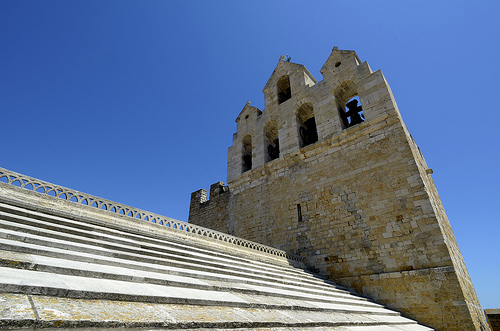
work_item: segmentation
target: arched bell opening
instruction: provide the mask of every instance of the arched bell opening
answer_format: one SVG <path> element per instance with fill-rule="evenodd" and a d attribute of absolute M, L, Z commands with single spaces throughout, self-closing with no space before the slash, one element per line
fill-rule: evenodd
<path fill-rule="evenodd" d="M 271 121 L 266 125 L 264 130 L 265 150 L 265 163 L 273 160 L 279 158 L 280 154 L 279 143 L 278 131 L 278 127 L 275 121 Z"/>
<path fill-rule="evenodd" d="M 342 121 L 343 129 L 353 126 L 365 121 L 365 119 L 359 96 L 357 90 L 356 85 L 351 80 L 342 82 L 335 90 L 334 93 L 337 102 L 337 106 L 340 117 Z"/>
<path fill-rule="evenodd" d="M 290 80 L 288 75 L 283 75 L 285 76 L 280 77 L 277 83 L 278 104 L 280 104 L 290 99 L 291 97 L 291 93 Z"/>
<path fill-rule="evenodd" d="M 316 123 L 313 109 L 312 104 L 308 103 L 301 105 L 297 112 L 297 121 L 299 137 L 299 144 L 300 148 L 314 143 L 318 141 L 318 137 Z"/>
<path fill-rule="evenodd" d="M 356 96 L 352 98 L 347 102 L 345 106 L 346 116 L 348 124 L 348 127 L 350 127 L 363 122 L 365 119 L 362 107 L 361 108 L 361 103 L 357 94 Z"/>
<path fill-rule="evenodd" d="M 252 139 L 250 135 L 248 135 L 243 138 L 242 145 L 242 173 L 252 169 Z"/>

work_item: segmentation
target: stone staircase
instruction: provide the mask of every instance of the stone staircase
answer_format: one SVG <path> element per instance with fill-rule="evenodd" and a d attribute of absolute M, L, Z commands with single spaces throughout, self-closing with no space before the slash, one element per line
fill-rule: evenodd
<path fill-rule="evenodd" d="M 297 330 L 432 330 L 382 306 L 348 291 L 306 270 L 301 262 L 250 248 L 187 233 L 151 223 L 128 221 L 121 217 L 110 218 L 97 213 L 92 218 L 80 211 L 88 206 L 53 208 L 59 203 L 55 197 L 37 197 L 34 191 L 23 200 L 24 189 L 13 186 L 14 194 L 0 194 L 0 328 L 73 328 L 77 327 L 112 328 L 220 329 Z M 55 201 L 52 205 L 43 202 L 51 199 Z"/>

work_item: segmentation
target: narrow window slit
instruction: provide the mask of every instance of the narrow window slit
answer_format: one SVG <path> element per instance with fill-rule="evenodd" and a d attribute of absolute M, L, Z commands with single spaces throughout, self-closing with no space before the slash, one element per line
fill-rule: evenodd
<path fill-rule="evenodd" d="M 297 204 L 297 210 L 298 220 L 299 222 L 303 221 L 302 216 L 301 205 L 299 204 Z"/>

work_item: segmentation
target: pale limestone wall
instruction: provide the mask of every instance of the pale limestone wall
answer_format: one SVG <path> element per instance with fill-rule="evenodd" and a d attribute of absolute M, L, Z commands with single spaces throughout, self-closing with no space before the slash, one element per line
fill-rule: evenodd
<path fill-rule="evenodd" d="M 424 160 L 402 121 L 391 91 L 380 71 L 374 72 L 351 51 L 334 50 L 321 70 L 324 80 L 318 83 L 302 65 L 280 61 L 264 89 L 266 107 L 263 112 L 247 104 L 237 119 L 238 127 L 229 151 L 228 168 L 229 191 L 209 198 L 210 209 L 192 200 L 190 222 L 282 249 L 305 257 L 308 266 L 334 280 L 439 330 L 484 330 L 487 325 L 449 223 Z M 305 102 L 313 106 L 318 132 L 318 142 L 300 149 L 296 112 Z M 263 128 L 271 118 L 279 124 L 280 158 L 264 164 Z M 366 121 L 346 129 L 338 109 L 355 94 L 359 96 Z M 252 136 L 252 170 L 241 173 L 241 142 L 245 135 Z M 290 76 L 292 98 L 278 105 L 275 87 L 278 79 L 284 75 Z"/>
<path fill-rule="evenodd" d="M 206 190 L 202 189 L 192 193 L 190 206 L 189 217 L 193 219 L 209 219 L 213 229 L 224 229 L 224 233 L 231 234 L 227 229 L 229 214 L 229 210 L 227 207 L 229 203 L 229 198 L 230 196 L 229 191 L 225 191 L 226 189 L 221 181 L 212 185 L 211 186 L 210 193 L 211 199 L 207 201 L 207 194 Z"/>

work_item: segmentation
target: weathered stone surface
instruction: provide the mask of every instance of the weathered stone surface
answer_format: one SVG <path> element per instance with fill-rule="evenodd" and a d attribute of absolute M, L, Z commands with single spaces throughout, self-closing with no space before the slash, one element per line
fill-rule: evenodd
<path fill-rule="evenodd" d="M 27 296 L 18 294 L 11 294 L 13 293 L 4 294 L 0 293 L 0 321 L 7 320 L 15 320 L 22 324 L 24 320 L 25 321 L 35 320 L 36 318 L 35 312 L 33 310 L 30 302 Z"/>
<path fill-rule="evenodd" d="M 302 256 L 308 266 L 319 273 L 439 330 L 484 330 L 488 327 L 454 236 L 425 160 L 403 122 L 390 88 L 380 70 L 373 73 L 366 62 L 362 63 L 354 51 L 341 51 L 335 48 L 321 70 L 324 79 L 318 83 L 304 66 L 284 61 L 279 62 L 264 89 L 265 107 L 263 111 L 246 104 L 236 120 L 237 129 L 228 153 L 228 187 L 207 199 L 205 190 L 194 192 L 191 198 L 190 222 L 281 249 Z M 268 153 L 270 123 L 275 123 L 279 142 L 279 157 L 271 160 Z M 252 144 L 251 170 L 243 167 L 242 146 L 249 140 Z M 363 111 L 363 118 L 347 110 L 346 104 L 355 97 L 359 98 Z M 285 78 L 290 81 L 291 97 L 285 100 L 278 98 L 280 84 Z M 311 123 L 313 117 L 316 125 L 317 141 L 311 140 Z"/>
<path fill-rule="evenodd" d="M 224 241 L 224 237 L 211 238 L 217 232 L 208 230 L 199 235 L 153 223 L 137 222 L 132 218 L 112 216 L 112 222 L 106 219 L 114 213 L 95 212 L 95 208 L 63 200 L 0 182 L 0 328 L 48 329 L 75 328 L 107 328 L 232 329 L 345 330 L 345 327 L 356 326 L 360 331 L 383 325 L 388 330 L 431 330 L 398 313 L 336 285 L 329 281 L 304 269 L 304 264 L 297 260 L 289 260 L 278 251 L 242 240 L 232 243 Z M 213 189 L 219 192 L 220 184 Z"/>

